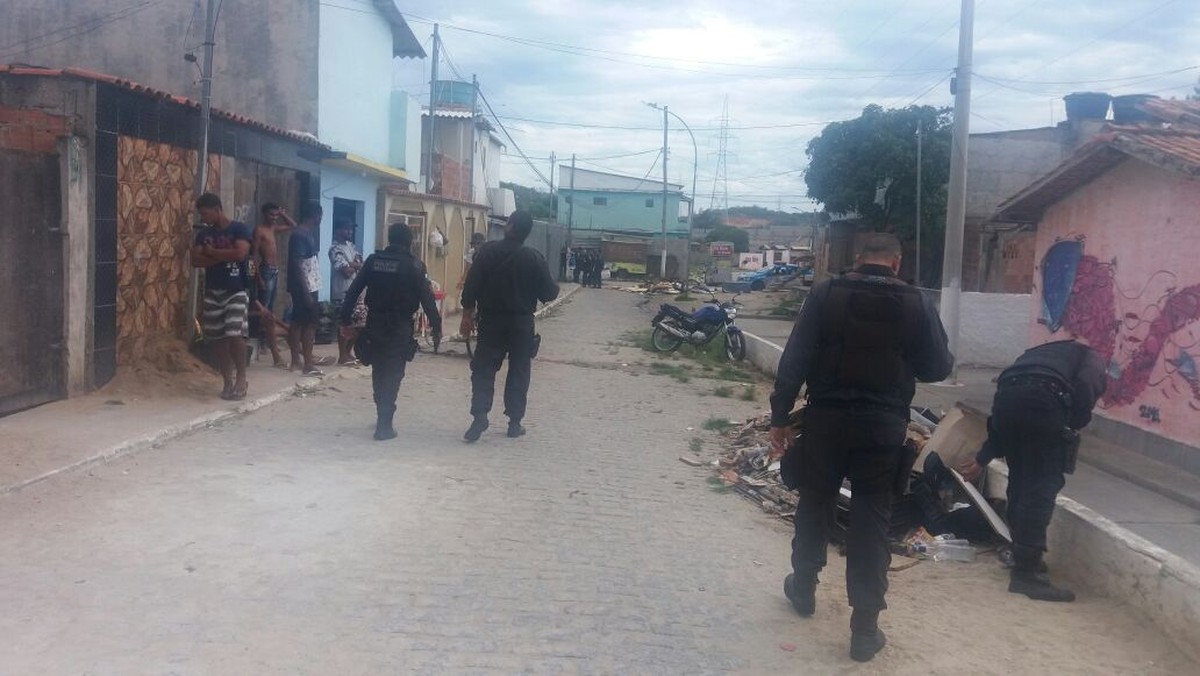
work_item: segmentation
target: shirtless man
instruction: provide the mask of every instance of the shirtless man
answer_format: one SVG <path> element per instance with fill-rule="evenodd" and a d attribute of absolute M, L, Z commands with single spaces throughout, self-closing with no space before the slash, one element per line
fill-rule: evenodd
<path fill-rule="evenodd" d="M 295 227 L 295 223 L 286 212 L 276 204 L 268 202 L 261 207 L 261 220 L 254 230 L 252 256 L 256 264 L 257 274 L 256 287 L 257 295 L 254 306 L 260 318 L 264 338 L 273 357 L 273 365 L 277 368 L 287 368 L 288 364 L 281 355 L 277 342 L 278 321 L 273 313 L 276 296 L 279 273 L 276 235 L 289 231 Z"/>

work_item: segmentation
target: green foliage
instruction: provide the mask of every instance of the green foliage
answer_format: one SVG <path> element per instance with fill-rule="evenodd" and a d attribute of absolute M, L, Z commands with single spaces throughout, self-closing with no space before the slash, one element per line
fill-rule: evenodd
<path fill-rule="evenodd" d="M 554 215 L 554 206 L 549 193 L 538 189 L 502 181 L 500 187 L 513 190 L 517 209 L 529 211 L 535 220 L 551 220 Z"/>
<path fill-rule="evenodd" d="M 723 432 L 735 426 L 735 423 L 725 418 L 711 417 L 703 423 L 703 428 L 708 431 Z"/>
<path fill-rule="evenodd" d="M 693 437 L 689 442 L 689 450 L 693 453 L 698 455 L 703 449 L 704 440 L 699 437 Z"/>
<path fill-rule="evenodd" d="M 713 395 L 720 398 L 730 398 L 733 396 L 734 392 L 733 388 L 729 386 L 717 386 L 713 391 Z"/>
<path fill-rule="evenodd" d="M 830 124 L 809 143 L 806 152 L 811 161 L 805 175 L 809 196 L 818 201 L 831 213 L 856 213 L 875 230 L 895 232 L 903 241 L 915 240 L 917 127 L 921 124 L 923 143 L 922 169 L 922 269 L 927 282 L 939 278 L 949 175 L 952 121 L 949 109 L 918 105 L 900 109 L 884 109 L 877 105 L 869 105 L 859 118 Z"/>
<path fill-rule="evenodd" d="M 751 402 L 756 401 L 757 397 L 757 389 L 752 385 L 745 387 L 740 398 L 744 401 Z"/>
<path fill-rule="evenodd" d="M 730 226 L 720 225 L 715 228 L 706 236 L 705 241 L 709 242 L 726 241 L 734 243 L 735 253 L 745 253 L 749 251 L 750 247 L 750 237 L 748 232 L 742 229 Z"/>

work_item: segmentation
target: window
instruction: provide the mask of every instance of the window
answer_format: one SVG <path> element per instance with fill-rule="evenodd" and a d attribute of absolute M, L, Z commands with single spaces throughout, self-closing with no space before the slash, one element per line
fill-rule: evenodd
<path fill-rule="evenodd" d="M 607 206 L 607 197 L 593 197 L 593 206 Z"/>
<path fill-rule="evenodd" d="M 655 205 L 655 200 L 652 198 L 650 198 L 645 200 L 645 206 L 648 208 L 653 208 Z"/>

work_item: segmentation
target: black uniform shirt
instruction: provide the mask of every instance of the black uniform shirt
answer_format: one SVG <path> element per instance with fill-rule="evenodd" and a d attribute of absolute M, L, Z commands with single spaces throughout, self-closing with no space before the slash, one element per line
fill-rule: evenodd
<path fill-rule="evenodd" d="M 774 390 L 771 396 L 772 426 L 788 426 L 790 413 L 801 390 L 813 372 L 821 351 L 821 332 L 825 301 L 829 295 L 831 282 L 827 280 L 814 285 L 804 302 L 779 364 Z M 914 343 L 914 353 L 904 355 L 915 380 L 904 384 L 908 397 L 908 401 L 872 399 L 860 403 L 904 410 L 911 404 L 912 394 L 915 390 L 915 381 L 934 382 L 944 379 L 951 373 L 954 360 L 948 349 L 946 334 L 936 310 L 928 298 L 921 296 L 921 315 Z M 895 278 L 891 268 L 877 265 L 865 265 L 855 269 L 856 273 L 870 277 Z M 862 395 L 857 392 L 836 393 L 835 400 Z"/>
<path fill-rule="evenodd" d="M 1054 377 L 1070 389 L 1072 405 L 1068 423 L 1072 429 L 1079 430 L 1091 422 L 1093 408 L 1106 389 L 1106 368 L 1099 354 L 1086 345 L 1070 340 L 1062 340 L 1048 343 L 1028 349 L 1008 368 L 1001 373 L 999 381 L 1018 375 L 1038 375 Z"/>
<path fill-rule="evenodd" d="M 486 243 L 479 249 L 465 281 L 462 296 L 462 306 L 466 311 L 478 307 L 480 315 L 531 315 L 536 310 L 538 301 L 548 302 L 557 298 L 560 289 L 551 276 L 546 261 L 540 252 L 509 239 Z"/>
<path fill-rule="evenodd" d="M 368 316 L 393 314 L 402 317 L 411 317 L 419 308 L 423 308 L 429 320 L 431 329 L 440 334 L 442 322 L 423 263 L 412 256 L 409 251 L 390 246 L 369 256 L 348 290 L 342 305 L 340 316 L 342 324 L 347 325 L 351 323 L 355 306 L 362 291 L 366 288 L 366 303 L 369 312 Z"/>

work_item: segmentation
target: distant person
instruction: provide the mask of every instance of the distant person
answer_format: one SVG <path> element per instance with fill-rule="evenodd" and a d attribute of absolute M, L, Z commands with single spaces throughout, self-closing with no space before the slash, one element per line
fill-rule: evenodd
<path fill-rule="evenodd" d="M 780 361 L 771 402 L 771 456 L 782 457 L 781 476 L 788 487 L 798 492 L 792 555 L 793 573 L 784 580 L 784 592 L 798 613 L 807 618 L 815 613 L 817 577 L 826 564 L 830 530 L 839 490 L 845 477 L 851 481 L 850 529 L 846 537 L 846 577 L 849 602 L 852 607 L 850 657 L 857 661 L 870 661 L 887 643 L 878 623 L 879 613 L 886 608 L 887 574 L 891 559 L 887 535 L 898 482 L 907 477 L 905 443 L 911 403 L 917 382 L 936 382 L 951 374 L 953 360 L 938 313 L 926 296 L 897 278 L 901 260 L 901 243 L 893 235 L 878 233 L 865 237 L 854 272 L 816 285 L 805 301 Z M 808 395 L 799 443 L 789 428 L 792 407 L 804 386 Z"/>
<path fill-rule="evenodd" d="M 488 415 L 493 405 L 496 375 L 506 357 L 509 363 L 504 395 L 505 413 L 509 419 L 507 437 L 516 438 L 527 433 L 522 423 L 526 413 L 532 361 L 537 349 L 534 314 L 539 301 L 548 302 L 558 297 L 559 288 L 552 278 L 546 260 L 539 251 L 523 245 L 533 227 L 532 217 L 527 211 L 514 211 L 505 226 L 505 236 L 502 241 L 486 243 L 479 251 L 464 286 L 462 297 L 463 316 L 460 328 L 461 335 L 471 335 L 478 321 L 478 341 L 471 364 L 472 380 L 471 424 L 463 438 L 468 442 L 477 442 L 489 425 Z"/>
<path fill-rule="evenodd" d="M 272 356 L 274 367 L 286 368 L 287 364 L 281 355 L 278 344 L 277 321 L 274 311 L 278 288 L 279 270 L 276 235 L 294 230 L 295 223 L 283 208 L 274 203 L 268 202 L 261 207 L 261 218 L 253 233 L 252 257 L 256 268 L 254 305 L 260 320 L 261 340 L 265 342 Z"/>
<path fill-rule="evenodd" d="M 602 250 L 597 249 L 595 253 L 592 268 L 593 277 L 592 280 L 592 286 L 597 289 L 602 288 L 603 273 L 605 262 L 603 256 Z"/>
<path fill-rule="evenodd" d="M 581 283 L 581 278 L 585 264 L 585 255 L 583 250 L 577 248 L 573 251 L 572 258 L 572 268 L 573 266 L 572 279 L 573 283 L 577 285 Z"/>
<path fill-rule="evenodd" d="M 1014 566 L 1010 574 L 1009 591 L 1040 601 L 1074 602 L 1074 592 L 1051 584 L 1043 557 L 1047 547 L 1047 530 L 1053 514 L 1057 496 L 1065 484 L 1065 475 L 1074 471 L 1079 444 L 1079 432 L 1091 422 L 1093 408 L 1106 389 L 1106 368 L 1100 356 L 1085 344 L 1069 339 L 1044 344 L 1027 350 L 999 376 L 988 426 L 988 438 L 976 457 L 959 469 L 965 478 L 974 481 L 993 458 L 1005 457 L 1008 465 L 1007 514 L 1013 541 Z"/>
<path fill-rule="evenodd" d="M 205 269 L 205 287 L 203 303 L 202 326 L 205 337 L 211 341 L 224 384 L 220 397 L 226 400 L 241 400 L 246 397 L 248 386 L 246 375 L 247 355 L 246 339 L 248 332 L 248 285 L 247 264 L 253 235 L 251 229 L 243 223 L 231 220 L 225 216 L 221 201 L 217 195 L 207 192 L 195 201 L 201 222 L 206 226 L 197 233 L 191 251 L 191 265 Z"/>
<path fill-rule="evenodd" d="M 342 333 L 350 335 L 358 297 L 365 293 L 367 309 L 366 326 L 360 337 L 360 349 L 372 368 L 372 381 L 377 418 L 374 440 L 382 441 L 397 437 L 393 424 L 398 391 L 405 374 L 407 364 L 416 354 L 413 318 L 418 309 L 423 309 L 430 325 L 434 342 L 440 341 L 442 334 L 442 322 L 424 264 L 412 255 L 412 230 L 404 223 L 394 223 L 388 228 L 388 248 L 370 256 L 346 292 L 340 311 Z"/>
<path fill-rule="evenodd" d="M 559 264 L 559 273 L 558 277 L 559 281 L 565 281 L 567 278 L 569 252 L 568 248 L 565 244 L 560 251 Z"/>
<path fill-rule="evenodd" d="M 317 232 L 323 216 L 323 209 L 317 204 L 308 202 L 302 210 L 299 224 L 290 237 L 288 251 L 288 288 L 292 303 L 292 318 L 289 334 L 289 343 L 291 350 L 291 370 L 301 369 L 304 375 L 323 376 L 323 372 L 317 368 L 313 353 L 317 326 L 320 318 L 318 299 L 321 277 L 318 265 Z"/>
<path fill-rule="evenodd" d="M 475 232 L 472 236 L 466 251 L 464 253 L 464 266 L 462 275 L 458 284 L 459 291 L 464 287 L 466 279 L 480 247 L 486 242 L 486 234 L 479 232 Z"/>
<path fill-rule="evenodd" d="M 334 231 L 334 242 L 327 253 L 331 263 L 331 301 L 335 308 L 342 306 L 348 290 L 356 276 L 363 267 L 364 261 L 354 242 L 356 224 L 349 220 L 343 220 L 336 225 Z M 347 331 L 341 331 L 338 336 L 339 352 L 338 364 L 342 366 L 354 365 L 355 361 L 352 351 L 355 335 L 365 327 L 367 318 L 367 308 L 362 298 L 356 298 L 354 304 L 355 311 Z"/>

